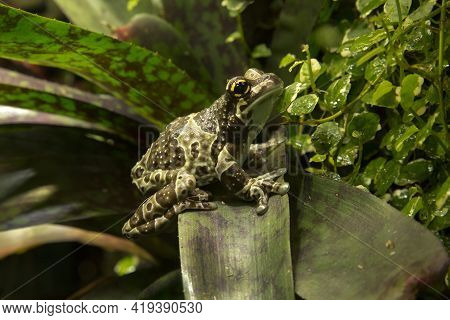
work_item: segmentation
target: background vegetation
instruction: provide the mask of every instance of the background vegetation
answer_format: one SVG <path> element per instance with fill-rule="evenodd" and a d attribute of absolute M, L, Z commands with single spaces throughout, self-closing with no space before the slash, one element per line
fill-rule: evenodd
<path fill-rule="evenodd" d="M 129 170 L 160 129 L 175 117 L 202 109 L 223 92 L 226 79 L 252 66 L 279 74 L 285 81 L 285 90 L 277 108 L 277 122 L 287 124 L 291 167 L 336 181 L 291 173 L 294 196 L 290 196 L 292 265 L 296 295 L 305 298 L 385 298 L 414 297 L 419 284 L 430 284 L 420 297 L 446 297 L 442 274 L 448 262 L 450 217 L 448 213 L 450 184 L 448 157 L 448 62 L 447 1 L 428 0 L 365 0 L 351 1 L 237 0 L 219 1 L 151 0 L 129 1 L 53 1 L 6 1 L 8 5 L 58 20 L 50 20 L 0 4 L 0 52 L 1 60 L 0 79 L 0 226 L 0 266 L 3 276 L 0 295 L 9 298 L 56 298 L 182 298 L 177 237 L 172 234 L 138 240 L 138 244 L 119 238 L 121 225 L 141 199 L 129 180 Z M 329 204 L 331 194 L 338 198 L 336 204 Z M 335 227 L 325 224 L 327 218 L 336 223 Z M 422 223 L 430 232 L 418 226 L 413 220 Z M 393 271 L 394 264 L 404 271 Z"/>

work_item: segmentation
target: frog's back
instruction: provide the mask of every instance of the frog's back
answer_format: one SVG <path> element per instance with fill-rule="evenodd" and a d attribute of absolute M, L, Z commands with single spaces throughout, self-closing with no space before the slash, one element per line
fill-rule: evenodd
<path fill-rule="evenodd" d="M 138 186 L 144 184 L 140 182 L 145 176 L 161 172 L 161 176 L 173 176 L 180 170 L 184 171 L 195 176 L 199 186 L 204 185 L 212 181 L 215 176 L 215 161 L 211 156 L 212 149 L 217 137 L 216 133 L 206 131 L 203 127 L 203 125 L 199 125 L 195 119 L 197 113 L 178 118 L 168 125 L 158 138 L 151 146 L 143 157 L 135 166 L 132 171 L 133 180 Z"/>

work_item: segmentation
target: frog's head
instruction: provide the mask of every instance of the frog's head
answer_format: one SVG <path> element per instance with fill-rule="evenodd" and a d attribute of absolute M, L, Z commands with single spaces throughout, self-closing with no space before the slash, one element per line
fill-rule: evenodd
<path fill-rule="evenodd" d="M 226 88 L 227 93 L 235 105 L 235 115 L 245 124 L 264 125 L 271 113 L 274 105 L 275 100 L 279 97 L 282 92 L 283 86 L 283 82 L 279 77 L 272 73 L 266 73 L 254 68 L 247 70 L 243 76 L 235 77 L 228 81 Z"/>
<path fill-rule="evenodd" d="M 243 76 L 235 77 L 228 81 L 226 88 L 227 93 L 233 102 L 235 109 L 235 116 L 241 120 L 245 126 L 254 128 L 251 139 L 255 137 L 264 126 L 268 120 L 272 112 L 275 102 L 283 91 L 283 82 L 279 77 L 272 73 L 266 73 L 254 68 L 247 70 Z"/>

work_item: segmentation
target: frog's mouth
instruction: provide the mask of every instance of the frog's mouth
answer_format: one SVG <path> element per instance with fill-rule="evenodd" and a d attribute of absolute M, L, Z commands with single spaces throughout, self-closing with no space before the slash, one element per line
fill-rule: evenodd
<path fill-rule="evenodd" d="M 248 115 L 248 136 L 249 142 L 254 140 L 259 133 L 263 128 L 269 119 L 272 113 L 273 108 L 275 104 L 278 100 L 283 91 L 283 83 L 277 83 L 268 91 L 260 96 L 247 107 L 245 111 Z"/>

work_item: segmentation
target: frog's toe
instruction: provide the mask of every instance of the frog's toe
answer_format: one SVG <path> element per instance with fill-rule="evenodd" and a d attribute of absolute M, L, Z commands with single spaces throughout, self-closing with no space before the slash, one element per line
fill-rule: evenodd
<path fill-rule="evenodd" d="M 126 238 L 130 239 L 137 238 L 140 234 L 140 232 L 135 228 L 130 226 L 130 224 L 128 220 L 124 225 L 122 229 L 122 233 Z"/>
<path fill-rule="evenodd" d="M 286 182 L 280 183 L 277 182 L 273 184 L 272 188 L 272 192 L 276 193 L 277 194 L 284 195 L 288 193 L 289 189 L 290 188 L 289 183 Z"/>

